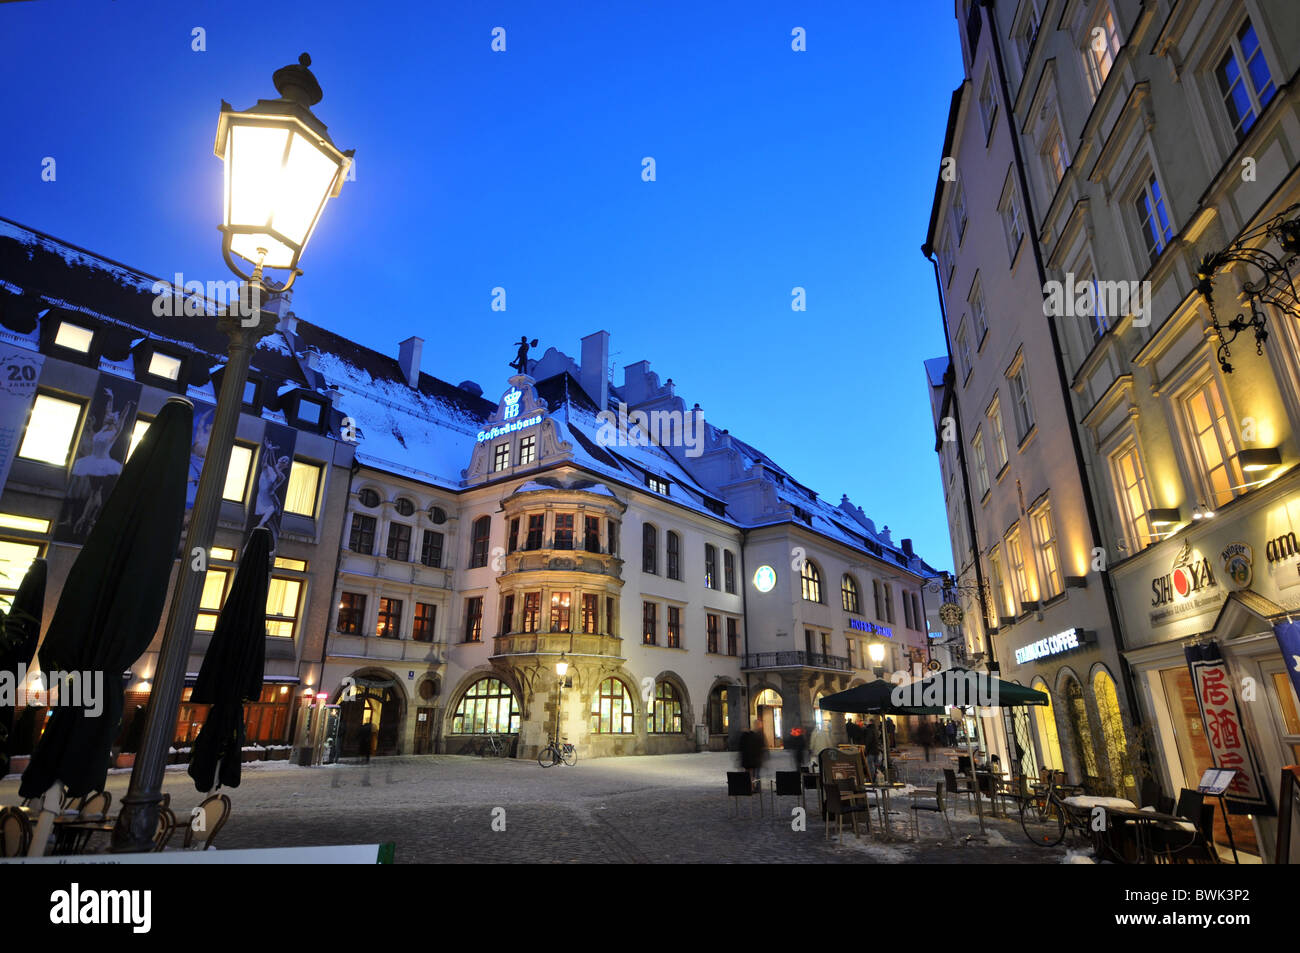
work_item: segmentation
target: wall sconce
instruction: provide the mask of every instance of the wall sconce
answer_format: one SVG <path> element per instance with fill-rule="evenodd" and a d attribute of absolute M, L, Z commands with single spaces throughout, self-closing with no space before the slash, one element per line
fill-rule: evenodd
<path fill-rule="evenodd" d="M 1239 462 L 1244 472 L 1256 472 L 1268 470 L 1281 464 L 1280 452 L 1278 446 L 1269 448 L 1258 448 L 1242 450 L 1238 455 Z"/>
<path fill-rule="evenodd" d="M 1065 584 L 1066 588 L 1072 588 L 1085 589 L 1087 586 L 1087 576 L 1066 576 L 1065 578 Z"/>
<path fill-rule="evenodd" d="M 1177 506 L 1170 508 L 1156 508 L 1149 510 L 1147 514 L 1150 522 L 1153 527 L 1167 527 L 1178 523 L 1181 518 L 1180 510 Z"/>

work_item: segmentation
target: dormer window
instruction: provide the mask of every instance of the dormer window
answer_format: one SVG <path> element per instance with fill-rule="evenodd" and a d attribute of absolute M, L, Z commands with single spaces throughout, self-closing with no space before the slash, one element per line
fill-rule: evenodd
<path fill-rule="evenodd" d="M 323 411 L 323 405 L 315 400 L 305 399 L 300 399 L 298 404 L 296 417 L 299 424 L 317 429 L 321 423 Z"/>
<path fill-rule="evenodd" d="M 250 379 L 245 382 L 242 401 L 245 406 L 255 408 L 258 406 L 259 399 L 260 381 Z"/>
<path fill-rule="evenodd" d="M 647 474 L 647 486 L 653 492 L 663 495 L 669 495 L 669 482 L 656 476 Z"/>
<path fill-rule="evenodd" d="M 61 321 L 55 336 L 54 345 L 83 353 L 89 353 L 94 337 L 94 332 L 87 328 L 65 321 Z"/>
<path fill-rule="evenodd" d="M 182 363 L 177 357 L 155 351 L 150 358 L 147 370 L 148 374 L 171 381 L 177 381 L 180 374 Z"/>

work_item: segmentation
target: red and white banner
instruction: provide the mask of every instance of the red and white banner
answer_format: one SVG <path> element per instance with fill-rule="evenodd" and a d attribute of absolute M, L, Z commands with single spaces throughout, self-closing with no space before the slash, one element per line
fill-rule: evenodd
<path fill-rule="evenodd" d="M 1260 764 L 1247 736 L 1228 667 L 1216 643 L 1188 646 L 1185 651 L 1215 768 L 1236 770 L 1237 776 L 1225 793 L 1229 813 L 1273 815 L 1274 811 L 1264 783 Z"/>

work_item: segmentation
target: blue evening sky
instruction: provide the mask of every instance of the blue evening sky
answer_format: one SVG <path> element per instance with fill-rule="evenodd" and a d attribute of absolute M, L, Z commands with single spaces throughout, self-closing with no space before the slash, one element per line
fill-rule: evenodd
<path fill-rule="evenodd" d="M 661 0 L 303 2 L 227 0 L 28 0 L 0 4 L 0 214 L 146 272 L 206 281 L 229 279 L 220 254 L 221 162 L 211 153 L 221 99 L 241 110 L 275 94 L 269 74 L 307 50 L 325 95 L 315 110 L 339 146 L 357 150 L 356 178 L 329 207 L 304 256 L 293 308 L 301 316 L 390 354 L 411 333 L 425 338 L 423 370 L 452 382 L 473 378 L 492 396 L 502 388 L 521 332 L 578 357 L 580 336 L 606 328 L 619 385 L 623 365 L 644 359 L 713 421 L 760 448 L 834 504 L 843 492 L 939 568 L 952 564 L 921 360 L 945 352 L 931 266 L 921 255 L 951 92 L 962 74 L 952 0 L 819 0 L 812 2 Z M 495 286 L 506 288 L 507 312 L 489 310 Z M 806 288 L 807 312 L 791 311 L 793 287 Z M 506 53 L 490 50 L 492 29 L 506 29 Z M 41 182 L 42 159 L 56 159 L 57 181 Z M 790 49 L 794 27 L 806 29 L 807 52 Z M 645 156 L 656 159 L 657 182 L 641 181 Z M 191 50 L 194 27 L 206 30 L 206 52 Z"/>

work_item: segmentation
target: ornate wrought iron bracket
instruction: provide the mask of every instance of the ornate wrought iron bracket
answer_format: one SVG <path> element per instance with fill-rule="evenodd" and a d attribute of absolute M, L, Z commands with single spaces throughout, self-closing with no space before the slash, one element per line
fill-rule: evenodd
<path fill-rule="evenodd" d="M 1221 251 L 1205 255 L 1199 267 L 1197 290 L 1203 295 L 1209 308 L 1213 328 L 1218 339 L 1217 358 L 1224 373 L 1232 373 L 1230 346 L 1240 334 L 1248 330 L 1253 331 L 1257 354 L 1261 355 L 1268 336 L 1264 306 L 1269 305 L 1300 319 L 1300 304 L 1292 274 L 1300 253 L 1300 204 L 1296 203 L 1240 237 Z M 1259 272 L 1259 279 L 1242 281 L 1242 289 L 1247 295 L 1249 318 L 1242 312 L 1225 324 L 1218 317 L 1213 295 L 1213 283 L 1217 274 L 1226 267 L 1242 262 Z M 1276 254 L 1262 245 L 1272 242 L 1281 250 Z"/>

